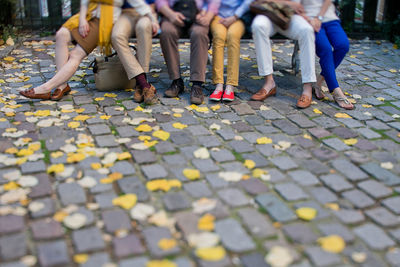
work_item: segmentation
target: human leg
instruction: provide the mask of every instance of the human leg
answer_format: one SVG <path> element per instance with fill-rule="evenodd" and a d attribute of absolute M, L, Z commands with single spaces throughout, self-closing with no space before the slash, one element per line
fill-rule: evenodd
<path fill-rule="evenodd" d="M 160 41 L 161 47 L 166 63 L 168 70 L 169 76 L 171 80 L 175 80 L 180 78 L 180 61 L 178 47 L 178 41 L 181 33 L 181 29 L 176 26 L 168 20 L 164 19 L 161 24 L 161 28 Z"/>
<path fill-rule="evenodd" d="M 238 86 L 239 67 L 240 59 L 240 40 L 244 33 L 245 29 L 243 22 L 240 20 L 238 20 L 229 27 L 227 37 L 228 56 L 227 79 L 227 85 Z"/>
<path fill-rule="evenodd" d="M 257 15 L 253 21 L 252 26 L 253 37 L 255 44 L 259 76 L 265 76 L 265 81 L 263 86 L 257 93 L 252 96 L 252 99 L 261 101 L 267 98 L 268 96 L 276 94 L 276 86 L 272 75 L 273 71 L 273 66 L 272 53 L 270 41 L 270 36 L 276 33 L 276 26 L 272 23 L 268 17 L 261 15 Z"/>
<path fill-rule="evenodd" d="M 212 63 L 213 69 L 213 84 L 224 84 L 224 79 L 223 75 L 224 73 L 224 50 L 227 34 L 227 30 L 225 26 L 219 22 L 220 17 L 216 16 L 211 24 L 211 31 L 213 36 L 212 53 L 213 59 Z"/>
<path fill-rule="evenodd" d="M 62 27 L 57 31 L 56 36 L 55 59 L 55 61 L 57 70 L 60 70 L 64 64 L 68 61 L 69 53 L 68 45 L 71 41 L 72 39 L 70 31 L 66 28 Z M 64 84 L 60 86 L 61 89 L 66 87 L 67 85 L 68 84 Z"/>
<path fill-rule="evenodd" d="M 146 16 L 143 16 L 138 20 L 135 28 L 135 32 L 137 40 L 137 57 L 140 64 L 145 72 L 147 73 L 149 72 L 149 68 L 152 48 L 152 26 L 150 18 Z"/>

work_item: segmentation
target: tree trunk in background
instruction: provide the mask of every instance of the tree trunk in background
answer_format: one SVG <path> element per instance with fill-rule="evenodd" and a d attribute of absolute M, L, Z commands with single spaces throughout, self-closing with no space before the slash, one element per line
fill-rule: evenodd
<path fill-rule="evenodd" d="M 62 18 L 62 5 L 61 0 L 48 0 L 47 2 L 48 4 L 49 16 L 51 28 L 52 26 L 54 29 L 58 29 L 61 25 L 63 21 Z"/>
<path fill-rule="evenodd" d="M 364 3 L 363 18 L 363 22 L 369 25 L 373 25 L 377 22 L 375 20 L 376 18 L 377 7 L 378 1 L 376 0 L 365 0 Z"/>

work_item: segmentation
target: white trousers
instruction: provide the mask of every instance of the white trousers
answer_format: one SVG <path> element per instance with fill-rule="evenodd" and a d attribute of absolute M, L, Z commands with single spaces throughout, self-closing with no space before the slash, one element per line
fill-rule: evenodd
<path fill-rule="evenodd" d="M 265 76 L 273 73 L 273 64 L 270 37 L 274 35 L 277 32 L 291 39 L 298 40 L 300 49 L 300 64 L 302 76 L 302 82 L 305 83 L 316 82 L 315 65 L 315 34 L 313 29 L 309 23 L 302 17 L 298 15 L 294 15 L 291 19 L 289 27 L 287 30 L 280 29 L 277 25 L 273 24 L 269 18 L 263 15 L 257 15 L 253 21 L 252 26 L 253 37 L 255 44 L 259 76 Z"/>

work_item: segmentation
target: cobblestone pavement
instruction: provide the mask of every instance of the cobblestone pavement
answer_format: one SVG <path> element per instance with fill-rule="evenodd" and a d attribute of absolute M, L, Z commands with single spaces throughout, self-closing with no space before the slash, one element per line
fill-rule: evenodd
<path fill-rule="evenodd" d="M 55 74 L 53 42 L 29 40 L 18 46 L 1 62 L 0 167 L 0 267 L 41 266 L 161 266 L 244 266 L 248 267 L 275 266 L 400 266 L 400 134 L 400 53 L 387 42 L 353 41 L 348 55 L 337 72 L 342 86 L 356 103 L 356 110 L 343 112 L 331 101 L 316 101 L 309 109 L 299 110 L 294 106 L 301 91 L 300 78 L 291 74 L 290 61 L 293 45 L 290 41 L 274 41 L 274 52 L 278 95 L 263 102 L 249 102 L 251 94 L 260 88 L 262 81 L 257 75 L 254 45 L 250 42 L 243 42 L 241 59 L 240 86 L 234 103 L 206 103 L 200 106 L 190 106 L 188 90 L 177 100 L 161 97 L 169 82 L 159 45 L 154 43 L 151 80 L 158 90 L 160 104 L 144 107 L 132 102 L 132 91 L 100 92 L 95 90 L 92 71 L 87 68 L 93 56 L 83 62 L 70 84 L 74 92 L 59 102 L 26 100 L 19 97 L 18 91 L 43 82 Z M 189 43 L 181 43 L 182 67 L 188 89 L 188 66 Z M 207 84 L 207 95 L 213 87 Z"/>

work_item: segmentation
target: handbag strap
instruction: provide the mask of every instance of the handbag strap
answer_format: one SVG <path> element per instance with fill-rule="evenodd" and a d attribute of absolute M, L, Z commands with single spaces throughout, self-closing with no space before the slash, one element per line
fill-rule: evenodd
<path fill-rule="evenodd" d="M 89 64 L 89 68 L 93 68 L 93 72 L 96 73 L 97 73 L 98 69 L 98 67 L 97 63 L 96 58 Z M 104 56 L 104 61 L 107 62 L 110 60 L 108 59 L 117 55 L 117 52 L 116 52 L 112 53 L 112 54 L 108 56 Z M 137 51 L 136 47 L 133 45 L 129 45 L 129 47 L 136 51 Z"/>

